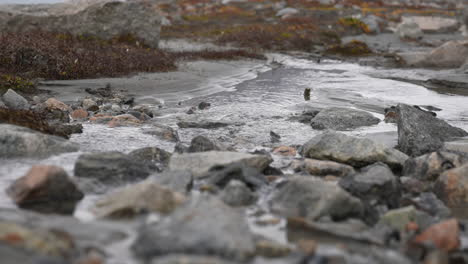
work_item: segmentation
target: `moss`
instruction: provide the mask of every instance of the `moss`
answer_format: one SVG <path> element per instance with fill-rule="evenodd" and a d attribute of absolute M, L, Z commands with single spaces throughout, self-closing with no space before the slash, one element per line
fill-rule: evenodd
<path fill-rule="evenodd" d="M 0 74 L 0 94 L 2 94 L 8 90 L 9 89 L 25 93 L 31 93 L 35 91 L 36 89 L 35 84 L 31 81 L 27 79 L 12 75 L 6 74 Z"/>
<path fill-rule="evenodd" d="M 326 53 L 331 54 L 336 54 L 344 56 L 363 56 L 367 55 L 372 54 L 372 50 L 370 49 L 366 43 L 360 41 L 354 40 L 345 44 L 330 46 L 326 51 Z"/>
<path fill-rule="evenodd" d="M 360 30 L 364 33 L 370 33 L 371 31 L 367 25 L 359 19 L 350 17 L 346 17 L 348 18 L 340 18 L 338 21 L 339 24 L 345 27 L 347 27 L 355 29 Z"/>

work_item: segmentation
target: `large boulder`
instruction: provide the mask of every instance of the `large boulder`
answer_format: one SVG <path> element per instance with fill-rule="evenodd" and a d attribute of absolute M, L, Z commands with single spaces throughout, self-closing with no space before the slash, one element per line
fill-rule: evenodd
<path fill-rule="evenodd" d="M 37 165 L 32 167 L 26 175 L 16 181 L 7 189 L 7 193 L 19 207 L 32 210 L 43 213 L 72 214 L 77 204 L 84 196 L 83 194 L 70 179 L 65 171 L 61 167 L 42 165 Z"/>
<path fill-rule="evenodd" d="M 411 66 L 422 67 L 450 68 L 458 68 L 462 66 L 465 62 L 468 57 L 468 41 L 464 40 L 456 40 L 454 41 L 450 41 L 434 49 L 413 62 Z"/>
<path fill-rule="evenodd" d="M 5 12 L 0 12 L 0 32 L 22 32 L 38 30 L 63 33 L 70 33 L 74 35 L 82 35 L 95 36 L 102 39 L 110 39 L 122 36 L 133 36 L 152 47 L 157 47 L 159 40 L 161 17 L 155 11 L 141 3 L 132 1 L 124 2 L 113 1 L 111 2 L 94 4 L 79 12 L 72 14 L 41 16 L 26 14 L 5 15 Z"/>
<path fill-rule="evenodd" d="M 355 167 L 363 167 L 379 161 L 385 163 L 393 169 L 401 169 L 408 156 L 399 151 L 385 146 L 369 139 L 355 137 L 332 131 L 327 131 L 313 138 L 303 145 L 301 152 L 302 156 L 309 158 L 324 160 L 330 160 L 351 165 Z"/>
<path fill-rule="evenodd" d="M 138 237 L 133 244 L 132 248 L 137 257 L 147 261 L 153 258 L 169 254 L 186 254 L 219 256 L 228 259 L 235 260 L 242 263 L 253 256 L 255 249 L 254 238 L 245 219 L 243 211 L 231 208 L 215 197 L 210 195 L 201 195 L 194 198 L 181 207 L 178 208 L 174 213 L 158 222 L 144 225 L 139 231 Z"/>
<path fill-rule="evenodd" d="M 20 110 L 25 110 L 29 109 L 30 105 L 26 99 L 22 96 L 18 94 L 13 90 L 12 89 L 8 89 L 6 93 L 2 95 L 2 100 L 7 107 L 11 109 Z"/>
<path fill-rule="evenodd" d="M 431 181 L 435 180 L 444 172 L 453 168 L 462 166 L 466 162 L 468 162 L 468 158 L 462 155 L 450 152 L 441 151 L 437 151 L 413 158 L 409 158 L 404 165 L 402 175 L 408 176 L 416 178 L 420 180 L 424 180 Z"/>
<path fill-rule="evenodd" d="M 464 164 L 466 165 L 460 167 L 449 170 L 440 175 L 437 180 L 434 187 L 434 192 L 449 208 L 456 209 L 460 210 L 460 212 L 466 213 L 466 209 L 468 205 L 468 164 Z"/>
<path fill-rule="evenodd" d="M 142 162 L 145 162 L 156 167 L 157 170 L 162 171 L 168 166 L 170 159 L 170 158 L 172 154 L 160 148 L 156 147 L 147 147 L 143 148 L 137 149 L 129 153 L 129 155 L 133 158 Z"/>
<path fill-rule="evenodd" d="M 73 152 L 78 150 L 78 146 L 60 137 L 49 135 L 38 132 L 25 127 L 21 127 L 7 124 L 0 124 L 0 157 L 4 158 L 21 157 L 43 157 L 68 152 Z"/>
<path fill-rule="evenodd" d="M 100 184 L 112 186 L 116 186 L 123 185 L 130 182 L 135 182 L 146 178 L 153 172 L 154 168 L 142 161 L 135 159 L 128 155 L 118 152 L 104 152 L 100 153 L 94 153 L 84 154 L 79 157 L 75 164 L 74 172 L 76 177 L 92 180 L 96 185 Z"/>
<path fill-rule="evenodd" d="M 415 107 L 404 104 L 399 104 L 397 107 L 398 121 L 398 146 L 401 151 L 411 156 L 418 156 L 441 149 L 444 145 L 444 141 L 447 141 L 453 138 L 468 136 L 468 133 L 462 129 L 450 125 L 446 122 L 433 116 L 432 114 Z"/>
<path fill-rule="evenodd" d="M 297 172 L 300 171 L 305 171 L 311 175 L 318 176 L 330 176 L 328 175 L 339 177 L 343 177 L 355 173 L 354 167 L 347 165 L 331 161 L 320 160 L 314 159 L 305 159 L 302 161 L 294 161 L 292 164 L 293 169 Z"/>
<path fill-rule="evenodd" d="M 321 217 L 328 216 L 337 219 L 341 219 L 353 216 L 360 216 L 363 211 L 363 206 L 359 199 L 354 197 L 334 183 L 326 182 L 316 177 L 293 176 L 285 182 L 281 183 L 275 191 L 270 202 L 272 211 L 286 217 L 299 217 L 306 218 L 313 221 Z"/>
<path fill-rule="evenodd" d="M 187 151 L 190 153 L 200 152 L 211 151 L 218 151 L 222 150 L 218 143 L 204 136 L 200 135 L 195 137 L 191 140 L 191 143 Z"/>
<path fill-rule="evenodd" d="M 206 177 L 211 168 L 217 166 L 223 166 L 234 163 L 239 162 L 262 171 L 272 162 L 272 158 L 265 155 L 258 155 L 236 152 L 209 151 L 207 152 L 191 153 L 177 154 L 173 154 L 169 163 L 169 170 L 184 170 L 189 171 L 193 174 L 195 178 Z"/>
<path fill-rule="evenodd" d="M 380 121 L 380 119 L 367 112 L 348 108 L 332 107 L 321 111 L 311 120 L 311 124 L 312 128 L 322 130 L 322 129 L 343 130 L 350 130 L 365 126 L 377 125 Z"/>
<path fill-rule="evenodd" d="M 395 33 L 400 39 L 407 40 L 419 40 L 423 38 L 424 34 L 423 32 L 417 23 L 413 21 L 405 21 L 398 25 L 398 26 L 395 32 Z"/>

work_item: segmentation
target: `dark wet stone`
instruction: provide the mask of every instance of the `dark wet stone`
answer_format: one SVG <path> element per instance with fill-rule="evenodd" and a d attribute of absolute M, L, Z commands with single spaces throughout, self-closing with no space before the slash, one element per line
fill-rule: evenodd
<path fill-rule="evenodd" d="M 400 150 L 411 156 L 418 156 L 441 149 L 445 142 L 453 138 L 468 136 L 468 133 L 462 129 L 450 125 L 444 121 L 435 117 L 432 115 L 415 107 L 403 104 L 397 105 L 398 111 L 398 146 Z"/>
<path fill-rule="evenodd" d="M 69 214 L 73 213 L 77 204 L 84 196 L 83 194 L 70 179 L 66 172 L 61 167 L 42 165 L 36 165 L 31 168 L 27 174 L 13 183 L 6 191 L 12 200 L 21 208 L 27 209 L 43 213 Z"/>
<path fill-rule="evenodd" d="M 211 105 L 210 103 L 206 102 L 200 102 L 198 106 L 198 109 L 203 110 L 204 110 L 210 107 Z"/>
<path fill-rule="evenodd" d="M 190 145 L 186 151 L 190 153 L 199 152 L 211 151 L 222 150 L 218 143 L 204 136 L 199 135 L 193 138 Z"/>
<path fill-rule="evenodd" d="M 325 160 L 330 160 L 350 165 L 354 167 L 363 167 L 379 161 L 385 163 L 393 169 L 396 170 L 401 170 L 405 161 L 408 157 L 402 152 L 375 142 L 369 139 L 355 137 L 332 131 L 327 131 L 313 138 L 303 145 L 301 152 L 302 156 L 309 158 Z"/>
<path fill-rule="evenodd" d="M 412 177 L 400 177 L 400 179 L 402 187 L 403 192 L 415 195 L 417 195 L 424 192 L 430 191 L 432 187 L 431 188 L 432 183 L 427 181 L 422 181 Z"/>
<path fill-rule="evenodd" d="M 232 123 L 229 123 L 217 121 L 200 121 L 196 122 L 186 121 L 181 121 L 176 124 L 181 128 L 196 128 L 209 129 L 213 129 L 225 127 L 233 125 Z"/>
<path fill-rule="evenodd" d="M 115 186 L 126 184 L 126 183 L 138 181 L 147 178 L 154 170 L 155 168 L 142 161 L 136 159 L 131 156 L 118 152 L 104 152 L 100 153 L 83 154 L 79 157 L 75 165 L 74 172 L 76 177 L 81 178 L 89 179 L 104 185 Z"/>
<path fill-rule="evenodd" d="M 85 92 L 89 93 L 89 94 L 98 96 L 103 97 L 109 97 L 113 96 L 112 90 L 110 85 L 109 84 L 104 87 L 95 89 L 87 88 L 85 88 Z"/>
<path fill-rule="evenodd" d="M 256 201 L 257 197 L 246 185 L 246 184 L 240 181 L 236 180 L 231 180 L 220 194 L 220 198 L 227 204 L 234 207 L 244 206 L 248 206 L 252 204 Z"/>
<path fill-rule="evenodd" d="M 414 177 L 418 179 L 423 180 L 432 181 L 437 179 L 439 175 L 446 171 L 456 167 L 459 167 L 468 161 L 467 157 L 454 153 L 441 151 L 437 151 L 420 156 L 415 158 L 411 158 L 406 161 L 403 170 L 402 174 L 406 176 Z"/>
<path fill-rule="evenodd" d="M 341 219 L 352 216 L 360 216 L 363 211 L 363 206 L 360 200 L 354 197 L 340 187 L 333 183 L 326 182 L 318 178 L 301 176 L 294 176 L 287 179 L 286 181 L 279 184 L 272 197 L 270 204 L 272 211 L 286 217 L 303 217 L 311 220 L 315 220 L 321 217 L 328 216 L 337 219 Z"/>
<path fill-rule="evenodd" d="M 312 128 L 321 130 L 325 129 L 342 130 L 350 130 L 358 128 L 364 126 L 369 126 L 377 124 L 380 122 L 380 119 L 375 117 L 371 114 L 367 112 L 348 108 L 344 108 L 332 107 L 333 108 L 328 108 L 321 111 L 311 120 L 311 124 Z"/>
<path fill-rule="evenodd" d="M 424 212 L 428 213 L 432 216 L 436 216 L 442 219 L 448 218 L 452 215 L 451 210 L 447 207 L 445 205 L 441 200 L 439 200 L 435 194 L 430 192 L 425 192 L 416 197 L 410 198 L 402 199 L 401 206 L 406 206 L 413 205 L 417 209 Z"/>
<path fill-rule="evenodd" d="M 365 200 L 375 200 L 381 203 L 387 204 L 389 206 L 394 208 L 398 206 L 398 200 L 400 196 L 400 186 L 398 180 L 391 170 L 386 164 L 378 162 L 363 168 L 358 173 L 350 175 L 341 179 L 339 182 L 339 186 L 346 190 L 355 196 Z"/>
<path fill-rule="evenodd" d="M 294 165 L 294 169 L 296 172 L 303 171 L 315 176 L 326 176 L 330 175 L 340 177 L 344 177 L 348 175 L 354 174 L 355 172 L 354 168 L 348 165 L 343 164 L 331 161 L 318 160 L 314 159 L 305 159 L 302 161 L 297 161 Z"/>
<path fill-rule="evenodd" d="M 181 154 L 184 153 L 188 153 L 188 148 L 190 147 L 180 142 L 179 142 L 175 145 L 174 150 L 174 152 L 177 153 Z"/>
<path fill-rule="evenodd" d="M 140 161 L 148 163 L 154 165 L 158 171 L 163 171 L 168 165 L 172 154 L 164 150 L 157 147 L 147 147 L 139 149 L 130 152 L 128 155 L 137 160 Z"/>
<path fill-rule="evenodd" d="M 224 188 L 232 180 L 237 180 L 242 182 L 246 184 L 249 188 L 254 189 L 259 188 L 267 183 L 267 181 L 263 174 L 260 173 L 258 169 L 251 167 L 247 166 L 242 163 L 231 163 L 233 164 L 215 166 L 210 169 L 206 176 L 208 183 L 219 187 Z"/>
<path fill-rule="evenodd" d="M 241 210 L 234 210 L 215 197 L 210 195 L 203 194 L 189 201 L 169 216 L 156 223 L 146 224 L 140 228 L 137 238 L 133 244 L 132 249 L 136 256 L 141 259 L 147 261 L 153 258 L 171 254 L 187 254 L 217 256 L 241 262 L 243 262 L 251 258 L 255 251 L 255 246 L 253 236 Z"/>
<path fill-rule="evenodd" d="M 281 141 L 281 136 L 273 131 L 270 131 L 270 141 L 273 143 L 277 143 Z"/>

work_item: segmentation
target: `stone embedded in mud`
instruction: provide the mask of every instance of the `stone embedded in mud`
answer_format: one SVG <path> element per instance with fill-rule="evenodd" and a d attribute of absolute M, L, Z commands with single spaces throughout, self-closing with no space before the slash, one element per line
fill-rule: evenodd
<path fill-rule="evenodd" d="M 67 112 L 68 112 L 72 109 L 69 106 L 62 102 L 54 98 L 50 98 L 44 102 L 48 110 L 57 110 Z"/>
<path fill-rule="evenodd" d="M 388 205 L 390 208 L 394 208 L 398 206 L 401 192 L 400 186 L 397 178 L 386 164 L 379 162 L 363 168 L 357 173 L 346 176 L 339 181 L 339 186 L 353 195 L 367 201 L 372 200 Z"/>
<path fill-rule="evenodd" d="M 25 127 L 21 127 L 7 124 L 0 124 L 0 157 L 6 158 L 21 157 L 45 157 L 67 152 L 73 152 L 78 150 L 78 146 L 60 137 L 49 135 L 38 132 Z"/>
<path fill-rule="evenodd" d="M 170 254 L 185 254 L 217 256 L 241 262 L 246 261 L 253 257 L 255 250 L 254 239 L 242 210 L 230 208 L 217 198 L 211 195 L 202 194 L 194 197 L 183 205 L 175 210 L 171 215 L 164 218 L 160 222 L 147 224 L 141 227 L 137 238 L 133 244 L 132 249 L 136 256 L 144 261 L 148 261 L 154 258 Z"/>
<path fill-rule="evenodd" d="M 222 150 L 218 143 L 204 136 L 199 135 L 193 138 L 189 147 L 188 150 L 189 153 L 201 152 L 210 151 L 217 151 Z"/>
<path fill-rule="evenodd" d="M 223 190 L 220 195 L 221 200 L 227 204 L 234 207 L 244 206 L 248 206 L 252 204 L 256 201 L 257 197 L 246 185 L 246 184 L 241 181 L 235 180 L 231 180 Z"/>
<path fill-rule="evenodd" d="M 169 163 L 169 170 L 186 170 L 191 172 L 194 176 L 196 178 L 206 177 L 211 168 L 217 166 L 223 166 L 238 162 L 239 162 L 262 171 L 272 162 L 272 158 L 265 155 L 256 155 L 236 152 L 214 151 L 210 151 L 206 152 L 173 154 Z"/>
<path fill-rule="evenodd" d="M 433 116 L 425 111 L 415 107 L 403 104 L 399 104 L 397 107 L 398 117 L 398 148 L 403 152 L 411 156 L 418 156 L 441 149 L 445 142 L 453 138 L 468 136 L 468 133 L 462 129 L 450 125 L 446 122 Z"/>
<path fill-rule="evenodd" d="M 355 137 L 332 131 L 327 131 L 313 138 L 303 145 L 301 155 L 307 158 L 326 160 L 330 160 L 350 165 L 354 167 L 363 167 L 379 161 L 385 163 L 393 169 L 400 170 L 408 157 L 404 153 L 375 142 L 369 139 Z"/>
<path fill-rule="evenodd" d="M 452 252 L 458 249 L 461 245 L 460 238 L 460 230 L 458 221 L 455 219 L 451 219 L 435 224 L 428 228 L 420 234 L 413 239 L 412 243 L 421 244 L 427 244 L 429 243 L 441 250 L 448 252 Z"/>
<path fill-rule="evenodd" d="M 143 130 L 143 133 L 155 136 L 163 140 L 165 140 L 173 142 L 177 142 L 180 140 L 179 137 L 178 132 L 172 128 L 171 127 L 159 124 L 153 124 L 151 128 Z"/>
<path fill-rule="evenodd" d="M 165 214 L 169 214 L 176 208 L 185 201 L 185 196 L 157 184 L 151 179 L 139 183 L 125 187 L 112 193 L 96 202 L 92 210 L 97 217 L 104 218 L 129 218 L 141 213 L 155 212 Z"/>
<path fill-rule="evenodd" d="M 234 163 L 223 165 L 219 165 L 211 167 L 209 171 L 203 178 L 207 178 L 207 182 L 220 188 L 224 188 L 230 181 L 235 180 L 240 181 L 244 183 L 250 188 L 255 190 L 267 184 L 267 181 L 264 175 L 260 173 L 258 169 L 250 166 L 242 162 L 234 162 Z"/>
<path fill-rule="evenodd" d="M 116 186 L 138 181 L 147 178 L 154 170 L 154 168 L 146 163 L 128 155 L 118 152 L 103 152 L 99 153 L 84 154 L 79 157 L 75 164 L 74 172 L 76 177 L 90 179 L 99 183 L 106 185 Z"/>
<path fill-rule="evenodd" d="M 77 203 L 85 196 L 70 179 L 65 171 L 60 167 L 44 165 L 35 165 L 28 171 L 26 175 L 15 181 L 6 191 L 12 200 L 21 208 L 35 211 L 43 213 L 73 214 Z"/>
<path fill-rule="evenodd" d="M 31 107 L 29 103 L 25 98 L 18 94 L 13 90 L 12 89 L 8 89 L 6 93 L 3 94 L 2 99 L 3 103 L 9 108 L 17 110 L 27 110 Z"/>
<path fill-rule="evenodd" d="M 139 1 L 135 2 L 123 2 L 114 1 L 110 2 L 94 4 L 89 6 L 85 9 L 73 14 L 69 14 L 42 16 L 35 16 L 23 14 L 7 15 L 3 16 L 5 12 L 0 12 L 0 31 L 7 32 L 24 32 L 40 30 L 61 33 L 68 33 L 78 36 L 94 36 L 103 39 L 109 40 L 115 38 L 127 36 L 131 36 L 154 48 L 158 47 L 159 39 L 161 18 L 156 12 Z"/>
<path fill-rule="evenodd" d="M 154 165 L 159 171 L 163 171 L 168 165 L 172 154 L 164 150 L 157 147 L 147 147 L 143 148 L 137 149 L 129 153 L 128 155 L 139 161 L 148 163 Z"/>
<path fill-rule="evenodd" d="M 317 176 L 328 176 L 330 175 L 340 177 L 344 177 L 348 175 L 354 174 L 355 172 L 354 168 L 348 165 L 343 164 L 331 161 L 318 160 L 314 159 L 305 159 L 302 161 L 298 161 L 293 165 L 295 171 L 304 171 L 312 175 Z"/>
<path fill-rule="evenodd" d="M 463 166 L 446 171 L 438 177 L 434 187 L 434 192 L 449 208 L 456 209 L 462 209 L 468 207 L 468 164 L 463 165 Z"/>
<path fill-rule="evenodd" d="M 321 130 L 325 129 L 342 130 L 350 130 L 365 126 L 377 125 L 380 121 L 380 119 L 367 112 L 348 108 L 331 107 L 321 111 L 311 120 L 311 124 L 312 128 Z"/>
<path fill-rule="evenodd" d="M 79 109 L 74 110 L 71 114 L 72 119 L 76 120 L 80 120 L 85 119 L 89 116 L 89 113 L 85 110 L 83 108 L 79 108 Z"/>
<path fill-rule="evenodd" d="M 442 151 L 437 151 L 420 156 L 415 158 L 411 158 L 406 161 L 403 170 L 402 175 L 413 177 L 422 180 L 433 181 L 437 179 L 441 174 L 448 170 L 461 166 L 468 161 L 468 157 L 454 153 Z"/>
<path fill-rule="evenodd" d="M 286 182 L 280 183 L 277 189 L 273 194 L 270 204 L 272 211 L 286 217 L 303 217 L 313 221 L 321 217 L 329 216 L 335 219 L 341 219 L 353 216 L 360 216 L 363 211 L 363 206 L 360 200 L 354 197 L 337 185 L 317 178 L 301 176 L 294 176 L 287 179 Z"/>

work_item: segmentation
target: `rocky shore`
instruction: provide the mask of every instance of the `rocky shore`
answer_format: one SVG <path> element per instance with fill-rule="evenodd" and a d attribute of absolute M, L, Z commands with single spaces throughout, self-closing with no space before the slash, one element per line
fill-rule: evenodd
<path fill-rule="evenodd" d="M 468 263 L 467 245 L 468 189 L 468 111 L 465 70 L 468 54 L 463 34 L 466 29 L 463 1 L 397 1 L 385 2 L 335 0 L 327 1 L 96 1 L 73 1 L 55 5 L 3 6 L 0 16 L 0 96 L 0 263 L 57 264 L 262 263 L 408 263 L 435 264 Z"/>

